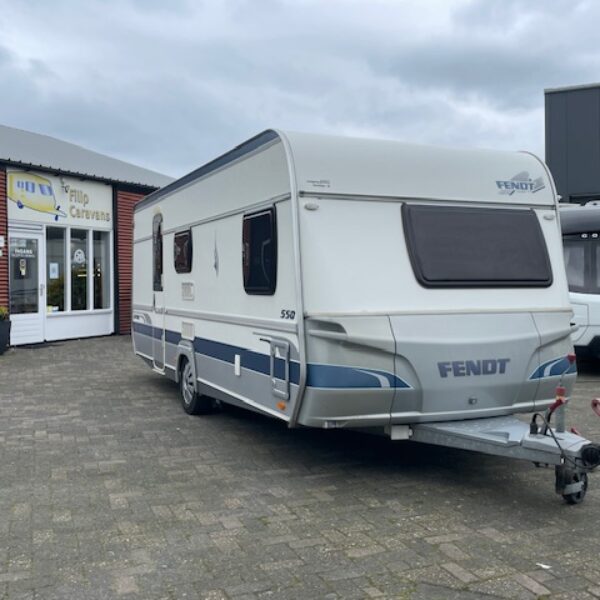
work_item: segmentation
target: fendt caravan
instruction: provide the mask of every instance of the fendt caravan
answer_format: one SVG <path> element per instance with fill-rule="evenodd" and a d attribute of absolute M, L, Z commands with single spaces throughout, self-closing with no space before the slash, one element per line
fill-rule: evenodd
<path fill-rule="evenodd" d="M 385 141 L 344 138 L 268 130 L 144 199 L 135 207 L 133 310 L 134 351 L 156 371 L 180 383 L 183 407 L 189 413 L 207 413 L 220 401 L 245 407 L 297 426 L 368 429 L 391 437 L 468 449 L 556 466 L 556 489 L 570 502 L 581 502 L 587 487 L 587 473 L 600 462 L 598 446 L 565 430 L 562 402 L 569 396 L 576 375 L 570 338 L 571 316 L 554 184 L 544 164 L 529 153 L 438 149 Z M 535 411 L 530 425 L 512 415 Z M 557 406 L 556 428 L 549 427 L 548 420 Z"/>

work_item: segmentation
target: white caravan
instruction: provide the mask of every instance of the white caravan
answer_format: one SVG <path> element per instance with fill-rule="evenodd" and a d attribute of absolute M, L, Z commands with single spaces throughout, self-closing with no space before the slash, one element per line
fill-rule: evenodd
<path fill-rule="evenodd" d="M 561 205 L 561 223 L 563 235 L 564 254 L 571 299 L 574 315 L 573 320 L 578 329 L 571 335 L 578 356 L 598 360 L 600 356 L 600 206 L 584 206 L 572 205 Z"/>
<path fill-rule="evenodd" d="M 556 386 L 561 382 L 568 397 L 575 378 L 575 365 L 567 358 L 572 351 L 569 301 L 554 185 L 544 163 L 529 153 L 439 149 L 378 140 L 356 139 L 268 130 L 144 199 L 135 207 L 133 307 L 133 348 L 154 370 L 180 383 L 183 407 L 188 413 L 207 413 L 220 401 L 246 407 L 287 422 L 290 427 L 355 428 L 384 432 L 391 437 L 452 446 L 557 465 L 557 490 L 571 502 L 581 501 L 587 486 L 587 472 L 600 461 L 597 447 L 577 435 L 522 422 L 510 415 L 556 408 Z"/>

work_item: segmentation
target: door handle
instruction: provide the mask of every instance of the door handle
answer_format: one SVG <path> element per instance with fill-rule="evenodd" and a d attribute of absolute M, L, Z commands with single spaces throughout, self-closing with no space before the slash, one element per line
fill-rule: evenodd
<path fill-rule="evenodd" d="M 269 368 L 272 387 L 272 394 L 277 397 L 287 401 L 290 397 L 290 343 L 286 340 L 281 339 L 265 338 L 260 337 L 259 340 L 270 344 Z M 280 357 L 284 362 L 284 376 L 280 380 L 275 375 L 275 368 L 277 356 L 277 349 L 280 353 Z M 283 389 L 278 387 L 278 379 L 283 385 Z"/>
<path fill-rule="evenodd" d="M 42 282 L 39 286 L 39 293 L 40 297 L 42 297 L 44 293 L 45 290 L 45 286 Z"/>

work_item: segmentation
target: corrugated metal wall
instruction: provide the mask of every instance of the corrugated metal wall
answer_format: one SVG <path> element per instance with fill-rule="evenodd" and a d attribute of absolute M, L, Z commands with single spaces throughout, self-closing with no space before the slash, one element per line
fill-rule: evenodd
<path fill-rule="evenodd" d="M 117 332 L 121 334 L 129 334 L 131 325 L 132 281 L 133 249 L 133 210 L 136 203 L 142 199 L 144 195 L 127 192 L 117 191 L 116 197 L 117 227 L 115 234 L 115 248 L 117 263 L 117 271 L 118 315 Z"/>
<path fill-rule="evenodd" d="M 558 192 L 565 201 L 582 201 L 594 198 L 600 194 L 600 86 L 559 90 L 546 90 L 545 98 L 546 161 L 554 177 Z"/>
<path fill-rule="evenodd" d="M 0 236 L 4 236 L 5 245 L 2 249 L 3 256 L 0 259 L 0 306 L 8 307 L 9 299 L 9 267 L 8 258 L 9 254 L 8 239 L 7 212 L 6 181 L 6 173 L 4 169 L 0 167 Z"/>

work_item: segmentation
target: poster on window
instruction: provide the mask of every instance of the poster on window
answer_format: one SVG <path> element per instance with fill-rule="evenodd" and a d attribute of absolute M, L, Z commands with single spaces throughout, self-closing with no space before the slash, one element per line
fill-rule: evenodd
<path fill-rule="evenodd" d="M 105 230 L 111 230 L 113 226 L 112 203 L 112 186 L 96 182 L 84 181 L 73 178 L 13 169 L 7 169 L 8 220 L 18 220 L 77 226 Z"/>

